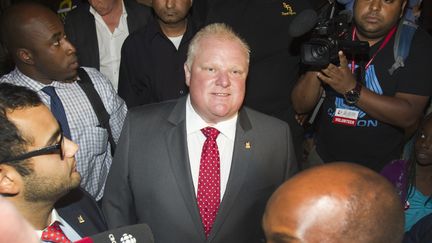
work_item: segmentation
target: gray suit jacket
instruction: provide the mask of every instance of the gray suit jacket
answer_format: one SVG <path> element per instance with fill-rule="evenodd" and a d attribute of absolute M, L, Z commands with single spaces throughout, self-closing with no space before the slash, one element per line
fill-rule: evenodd
<path fill-rule="evenodd" d="M 98 42 L 97 37 L 95 20 L 93 15 L 90 11 L 90 6 L 87 1 L 82 3 L 75 9 L 68 13 L 65 19 L 65 32 L 70 42 L 75 46 L 79 64 L 82 66 L 92 67 L 100 70 L 100 63 Z M 130 34 L 147 24 L 149 19 L 152 15 L 150 8 L 138 3 L 134 0 L 124 0 L 124 3 L 127 14 L 127 22 L 129 33 Z"/>
<path fill-rule="evenodd" d="M 261 228 L 261 219 L 267 200 L 274 190 L 286 179 L 295 172 L 295 157 L 292 147 L 290 130 L 287 124 L 279 120 L 247 108 L 242 108 L 238 118 L 232 164 L 226 190 L 220 205 L 218 214 L 209 238 L 206 240 L 200 217 L 191 175 L 187 144 L 185 110 L 186 96 L 178 100 L 138 107 L 129 111 L 106 184 L 103 202 L 103 209 L 110 228 L 139 223 L 148 223 L 154 234 L 155 243 L 200 243 L 207 242 L 222 243 L 263 242 L 263 234 Z M 246 146 L 247 141 L 250 146 Z"/>

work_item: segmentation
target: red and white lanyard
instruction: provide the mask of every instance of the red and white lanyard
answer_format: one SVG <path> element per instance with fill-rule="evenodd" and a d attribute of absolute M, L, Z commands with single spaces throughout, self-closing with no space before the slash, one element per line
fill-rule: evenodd
<path fill-rule="evenodd" d="M 384 40 L 379 47 L 377 51 L 373 54 L 371 58 L 368 62 L 365 67 L 365 69 L 366 71 L 378 53 L 379 52 L 385 47 L 392 37 L 396 31 L 397 28 L 396 24 L 389 32 L 386 36 Z M 353 74 L 355 71 L 355 61 L 353 58 L 351 65 L 351 70 Z M 354 27 L 352 35 L 352 41 L 354 41 L 356 37 L 356 27 Z"/>

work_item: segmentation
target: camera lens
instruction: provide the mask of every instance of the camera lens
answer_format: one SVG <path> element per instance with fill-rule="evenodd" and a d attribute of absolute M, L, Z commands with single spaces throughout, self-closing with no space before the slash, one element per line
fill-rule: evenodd
<path fill-rule="evenodd" d="M 328 47 L 326 46 L 315 46 L 315 47 L 311 49 L 311 53 L 313 57 L 317 59 L 321 59 L 327 55 L 328 55 Z"/>

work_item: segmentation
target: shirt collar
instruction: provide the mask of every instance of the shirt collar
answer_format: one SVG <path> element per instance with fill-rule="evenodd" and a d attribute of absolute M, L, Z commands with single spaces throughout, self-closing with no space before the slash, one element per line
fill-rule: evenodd
<path fill-rule="evenodd" d="M 49 224 L 48 225 L 48 226 L 54 224 L 52 223 L 56 222 L 56 221 L 60 223 L 60 225 L 65 225 L 65 221 L 63 220 L 55 209 L 53 209 L 50 216 L 51 219 Z M 45 229 L 43 230 L 35 230 L 37 235 L 39 239 L 41 238 L 42 234 Z"/>
<path fill-rule="evenodd" d="M 190 95 L 188 95 L 186 103 L 186 129 L 187 135 L 189 135 L 197 132 L 201 129 L 209 126 L 198 114 L 193 107 L 190 100 Z M 238 113 L 236 113 L 232 118 L 219 122 L 216 124 L 211 126 L 217 129 L 225 136 L 230 140 L 234 140 L 235 136 Z"/>
<path fill-rule="evenodd" d="M 90 6 L 89 10 L 91 14 L 93 14 L 95 18 L 97 18 L 102 19 L 102 15 L 101 17 L 96 10 L 90 5 Z M 120 1 L 122 2 L 122 16 L 120 17 L 127 17 L 127 13 L 124 3 L 124 1 Z"/>
<path fill-rule="evenodd" d="M 44 84 L 40 82 L 29 77 L 23 73 L 16 67 L 15 68 L 14 73 L 20 81 L 21 79 L 24 84 L 26 84 L 23 86 L 26 86 L 33 90 L 38 91 L 43 90 L 41 89 L 47 86 L 52 86 L 56 88 L 65 88 L 69 86 L 72 83 L 76 82 L 76 81 L 69 83 L 62 82 L 53 80 L 51 84 Z"/>

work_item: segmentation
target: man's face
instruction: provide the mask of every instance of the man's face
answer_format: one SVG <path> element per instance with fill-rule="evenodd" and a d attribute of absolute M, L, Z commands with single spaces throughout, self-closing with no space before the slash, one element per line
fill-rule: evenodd
<path fill-rule="evenodd" d="M 73 188 L 79 186 L 81 177 L 76 168 L 76 164 L 75 155 L 79 146 L 67 139 L 65 137 L 62 146 L 64 157 L 62 161 L 60 154 L 49 154 L 36 156 L 29 159 L 29 165 L 33 170 L 30 175 L 22 177 L 23 185 L 22 191 L 25 200 L 31 202 L 54 202 Z M 40 106 L 15 110 L 8 114 L 8 118 L 15 124 L 26 139 L 32 143 L 27 146 L 27 151 L 31 151 L 35 150 L 59 143 L 61 137 L 59 124 L 45 105 L 38 105 Z"/>
<path fill-rule="evenodd" d="M 44 12 L 40 16 L 36 17 L 25 26 L 24 27 L 24 31 L 28 36 L 30 44 L 28 49 L 30 50 L 34 68 L 32 78 L 44 83 L 49 83 L 55 80 L 60 81 L 73 80 L 77 74 L 78 63 L 75 48 L 66 38 L 63 25 L 57 16 L 53 13 Z"/>
<path fill-rule="evenodd" d="M 403 11 L 406 1 L 402 0 L 356 0 L 354 7 L 354 17 L 359 36 L 366 40 L 372 40 L 381 38 L 385 36 L 393 26 L 397 23 L 398 19 L 402 16 Z"/>
<path fill-rule="evenodd" d="M 196 112 L 208 123 L 213 124 L 233 117 L 238 111 L 242 104 L 245 93 L 245 84 L 248 71 L 248 57 L 247 52 L 238 40 L 226 39 L 219 37 L 204 37 L 200 42 L 190 68 L 185 64 L 186 83 L 189 87 L 190 92 L 191 102 Z"/>
<path fill-rule="evenodd" d="M 89 0 L 89 4 L 94 8 L 99 15 L 104 16 L 110 13 L 113 9 L 117 1 L 118 0 Z"/>
<path fill-rule="evenodd" d="M 161 21 L 165 24 L 176 24 L 181 22 L 185 20 L 192 3 L 191 4 L 192 0 L 153 0 L 152 6 L 154 10 L 160 21 Z"/>

